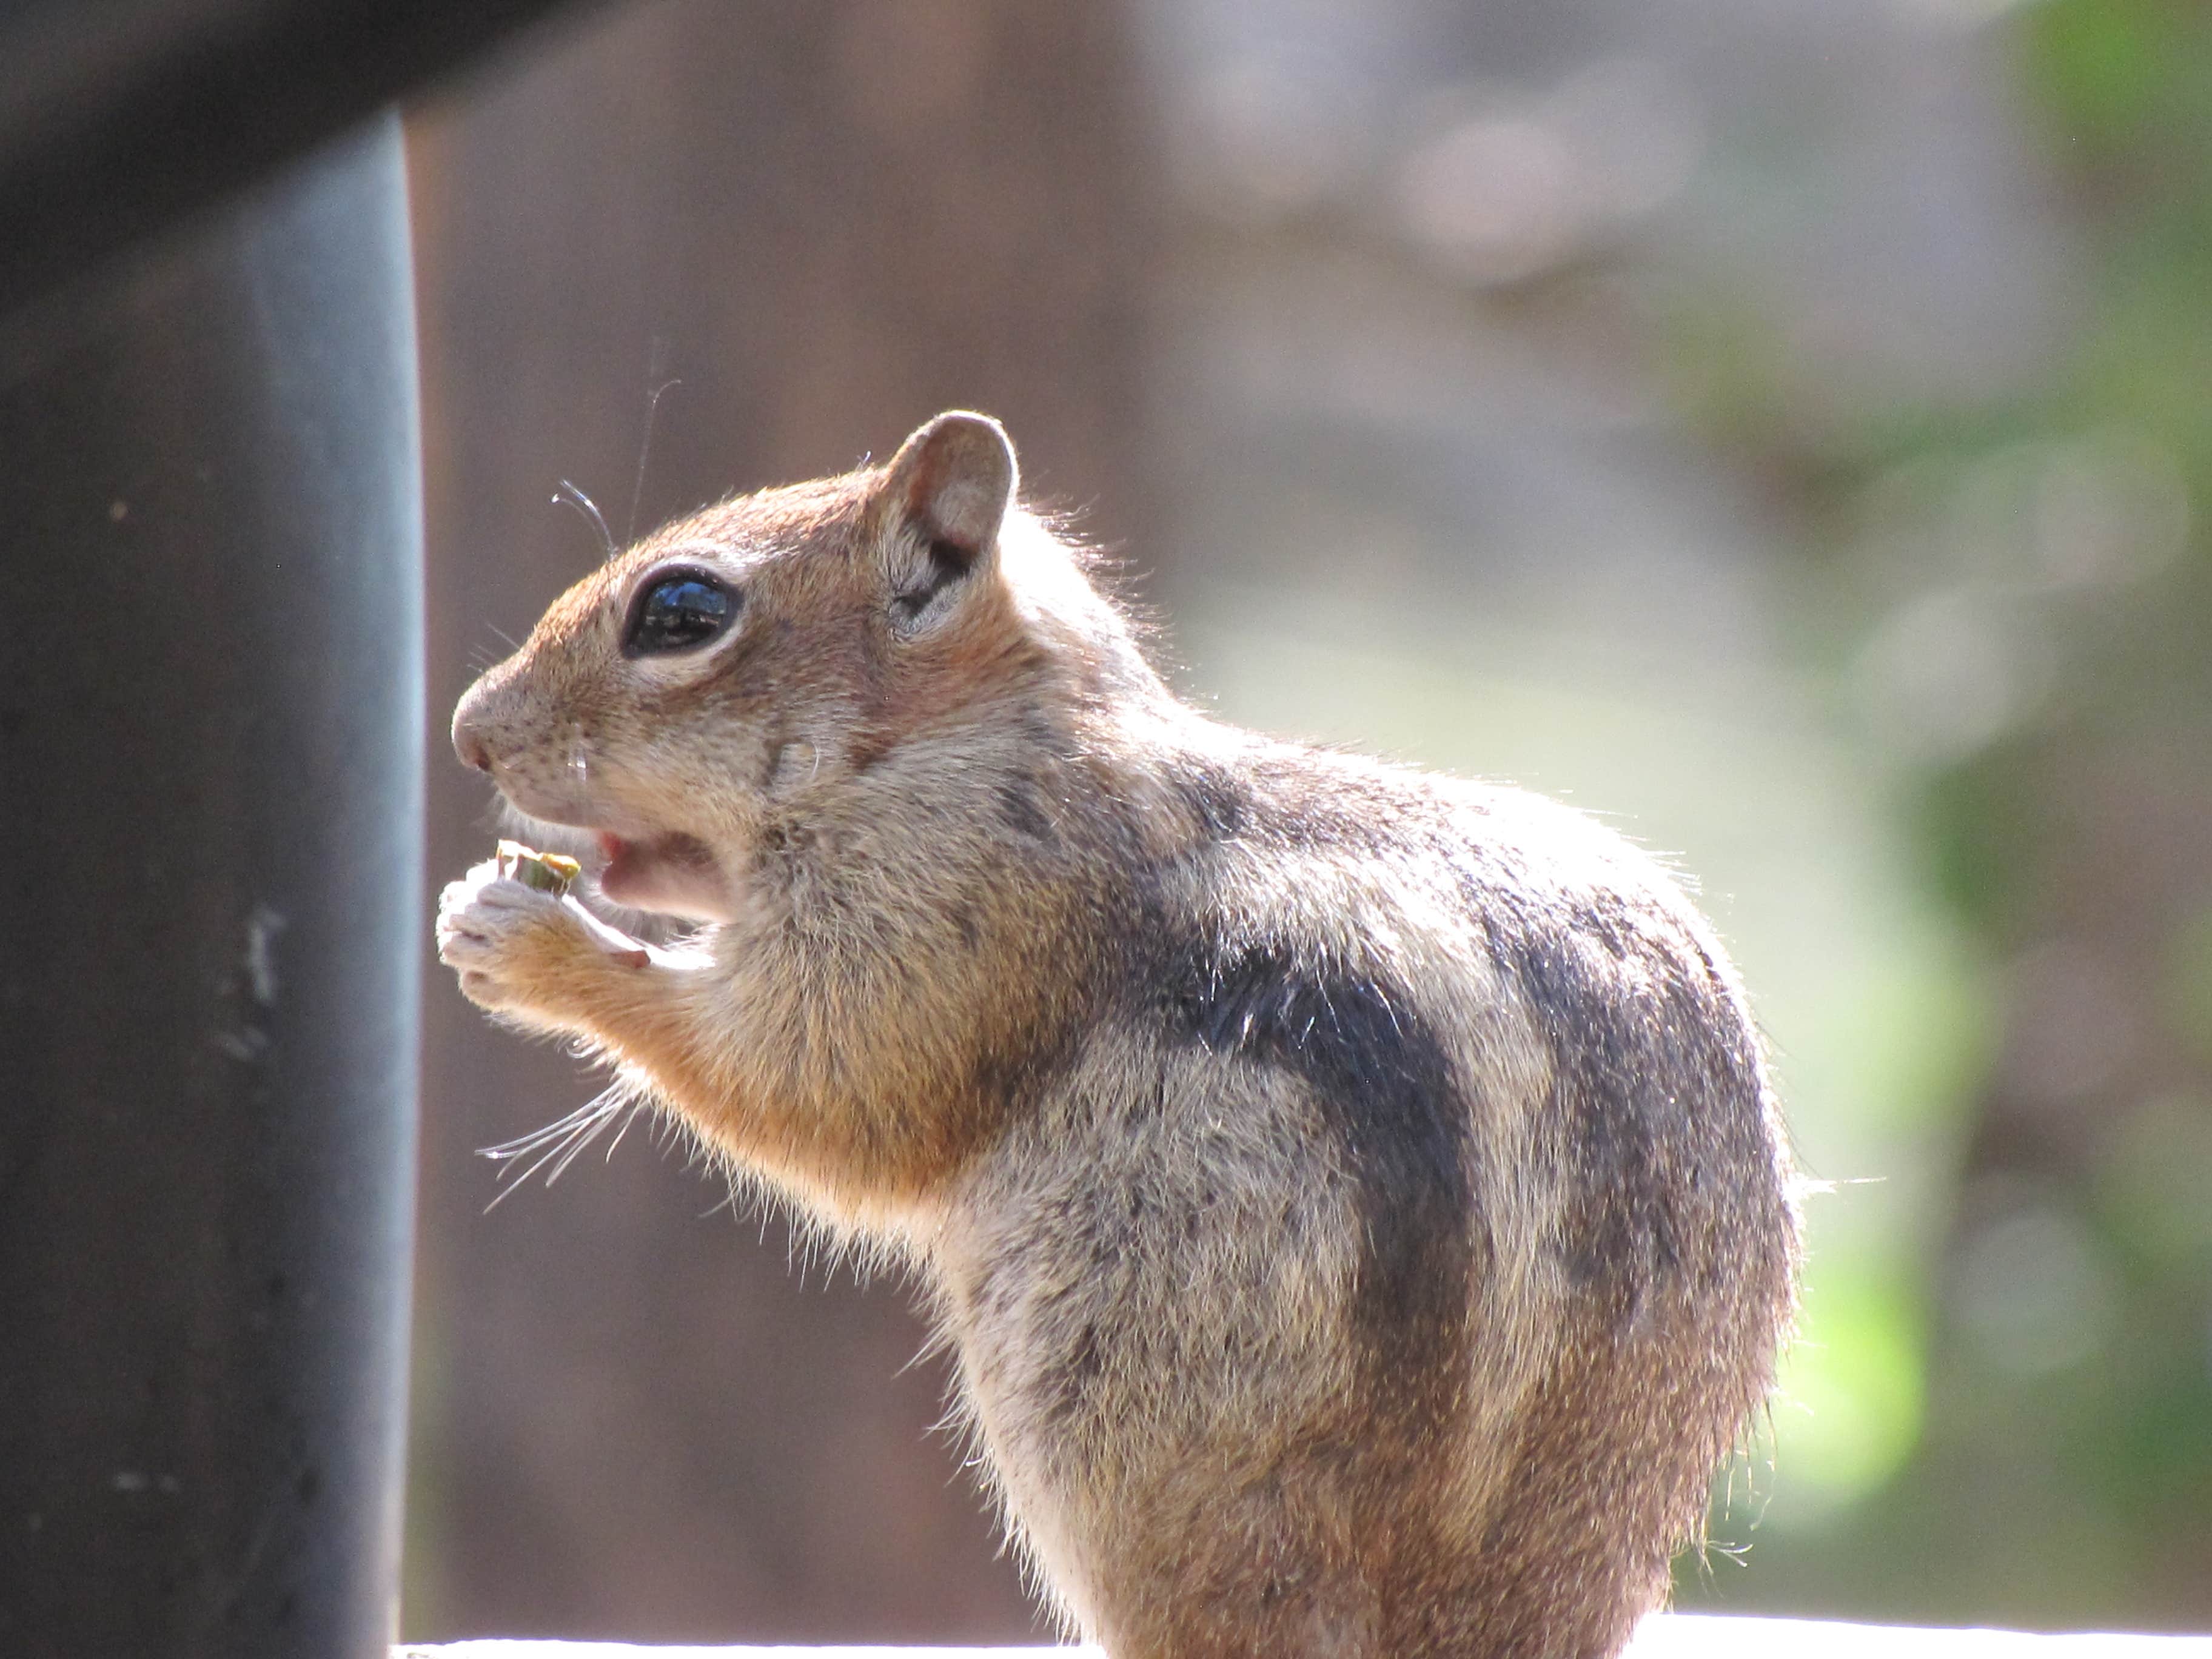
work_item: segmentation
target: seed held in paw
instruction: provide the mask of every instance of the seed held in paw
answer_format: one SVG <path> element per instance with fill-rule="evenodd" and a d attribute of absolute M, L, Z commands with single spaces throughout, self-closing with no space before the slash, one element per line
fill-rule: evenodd
<path fill-rule="evenodd" d="M 528 887 L 558 896 L 564 896 L 582 872 L 579 861 L 562 854 L 540 853 L 509 838 L 498 841 L 495 855 L 499 874 L 520 880 Z"/>

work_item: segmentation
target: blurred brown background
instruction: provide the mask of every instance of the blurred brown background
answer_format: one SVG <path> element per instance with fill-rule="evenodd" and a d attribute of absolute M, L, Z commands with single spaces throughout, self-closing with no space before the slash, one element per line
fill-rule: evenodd
<path fill-rule="evenodd" d="M 1001 0 L 633 0 L 593 10 L 412 117 L 428 469 L 434 711 L 602 554 L 594 529 L 549 499 L 564 477 L 594 496 L 618 537 L 733 489 L 845 468 L 948 405 L 1005 417 L 1034 490 L 1082 507 L 1168 619 L 1181 684 L 1230 718 L 1564 793 L 1676 858 L 1736 948 L 1771 1035 L 1819 1200 L 1806 1327 L 1769 1439 L 1731 1478 L 1711 1559 L 1684 1566 L 1682 1599 L 1721 1607 L 2029 1626 L 2212 1626 L 2212 21 L 2181 0 L 1201 0 L 1044 9 Z M 569 1057 L 489 1030 L 438 975 L 430 983 L 407 1632 L 686 1640 L 1021 1640 L 1039 1628 L 937 1417 L 944 1382 L 896 1286 L 855 1287 L 646 1132 L 487 1212 L 496 1173 L 471 1152 L 560 1116 L 594 1086 Z M 494 833 L 481 783 L 433 761 L 433 878 L 465 869 Z"/>

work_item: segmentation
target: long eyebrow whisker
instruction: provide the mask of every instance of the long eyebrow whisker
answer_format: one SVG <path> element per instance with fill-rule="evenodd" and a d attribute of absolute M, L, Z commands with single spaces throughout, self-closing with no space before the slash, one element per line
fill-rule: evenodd
<path fill-rule="evenodd" d="M 618 549 L 603 514 L 587 494 L 566 477 L 559 480 L 559 487 L 550 499 L 552 503 L 568 505 L 585 515 L 596 527 L 603 543 L 606 560 L 611 562 L 617 556 Z"/>
<path fill-rule="evenodd" d="M 649 396 L 626 532 L 625 540 L 635 540 L 637 518 L 647 475 L 647 465 L 655 428 L 658 407 L 665 393 L 684 383 L 679 378 L 671 378 L 656 386 Z M 659 358 L 665 343 L 657 339 L 654 343 L 654 357 Z M 659 372 L 657 363 L 650 372 Z"/>

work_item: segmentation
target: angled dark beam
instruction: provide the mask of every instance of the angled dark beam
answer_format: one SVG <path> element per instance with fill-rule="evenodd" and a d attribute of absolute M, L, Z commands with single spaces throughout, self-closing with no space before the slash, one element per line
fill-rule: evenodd
<path fill-rule="evenodd" d="M 463 65 L 495 42 L 571 4 L 566 0 L 13 0 L 0 14 L 0 318 L 92 269 L 137 239 L 188 216 L 270 168 L 338 133 L 431 78 Z"/>

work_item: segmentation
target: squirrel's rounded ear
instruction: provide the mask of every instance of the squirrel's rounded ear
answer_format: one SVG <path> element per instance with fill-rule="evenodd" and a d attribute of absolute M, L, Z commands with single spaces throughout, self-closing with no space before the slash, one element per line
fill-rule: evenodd
<path fill-rule="evenodd" d="M 928 543 L 940 544 L 939 554 L 971 565 L 993 546 L 1006 509 L 1018 489 L 1018 473 L 1012 446 L 1000 424 L 985 415 L 951 410 L 931 419 L 907 439 L 886 468 L 883 489 L 891 515 L 904 519 Z"/>

